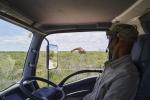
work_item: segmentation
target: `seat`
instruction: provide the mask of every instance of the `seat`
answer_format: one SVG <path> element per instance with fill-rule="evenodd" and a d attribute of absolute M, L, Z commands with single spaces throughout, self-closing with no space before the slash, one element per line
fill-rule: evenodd
<path fill-rule="evenodd" d="M 135 99 L 136 100 L 150 100 L 150 34 L 147 34 L 139 36 L 138 40 L 137 41 L 134 45 L 132 51 L 132 59 L 139 70 L 141 79 L 139 85 Z"/>

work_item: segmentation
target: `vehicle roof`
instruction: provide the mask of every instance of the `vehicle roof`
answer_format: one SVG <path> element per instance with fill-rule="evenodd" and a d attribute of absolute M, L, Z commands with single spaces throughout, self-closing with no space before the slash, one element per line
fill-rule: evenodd
<path fill-rule="evenodd" d="M 63 31 L 64 29 L 68 30 L 85 29 L 108 29 L 109 26 L 110 28 L 111 23 L 114 19 L 125 11 L 130 7 L 137 2 L 137 0 L 35 0 L 1 0 L 0 5 L 0 15 L 1 15 L 8 18 L 25 25 L 26 26 L 44 33 L 49 33 L 49 31 L 54 32 L 52 31 L 58 30 Z M 144 0 L 140 0 L 138 1 L 143 1 Z"/>
<path fill-rule="evenodd" d="M 59 25 L 81 24 L 94 23 L 105 22 L 109 22 L 114 18 L 124 11 L 136 1 L 137 0 L 36 0 L 36 3 L 35 0 L 6 0 L 11 6 L 15 8 L 27 17 L 33 21 L 43 25 Z"/>

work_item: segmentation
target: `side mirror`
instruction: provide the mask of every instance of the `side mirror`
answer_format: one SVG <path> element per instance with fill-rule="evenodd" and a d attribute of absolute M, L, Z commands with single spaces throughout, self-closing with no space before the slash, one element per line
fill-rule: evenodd
<path fill-rule="evenodd" d="M 47 45 L 46 54 L 46 65 L 48 70 L 53 69 L 58 67 L 58 46 L 53 44 L 49 44 Z"/>

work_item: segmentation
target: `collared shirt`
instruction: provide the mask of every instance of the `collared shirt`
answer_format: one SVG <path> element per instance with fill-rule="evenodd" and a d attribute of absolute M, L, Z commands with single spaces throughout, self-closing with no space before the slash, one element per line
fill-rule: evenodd
<path fill-rule="evenodd" d="M 139 75 L 138 71 L 136 67 L 133 63 L 129 54 L 111 62 L 106 62 L 105 68 L 102 74 L 98 77 L 94 87 L 93 91 L 84 97 L 83 100 L 134 100 L 134 99 L 138 85 L 139 79 Z"/>

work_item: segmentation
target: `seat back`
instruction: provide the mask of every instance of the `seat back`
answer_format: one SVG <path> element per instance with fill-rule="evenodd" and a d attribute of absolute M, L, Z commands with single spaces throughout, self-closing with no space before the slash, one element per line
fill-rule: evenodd
<path fill-rule="evenodd" d="M 136 97 L 135 96 L 135 100 L 150 100 L 150 34 L 147 34 L 143 35 L 139 36 L 139 37 L 137 41 L 134 45 L 132 51 L 132 59 L 139 70 L 141 78 L 139 85 L 139 86 Z"/>

